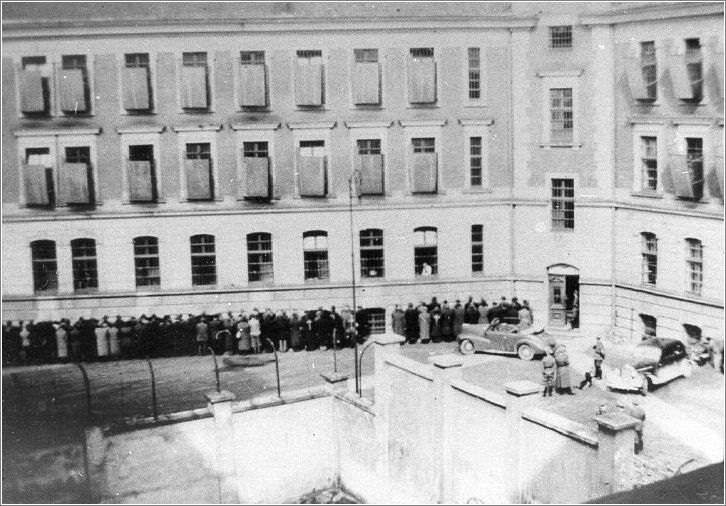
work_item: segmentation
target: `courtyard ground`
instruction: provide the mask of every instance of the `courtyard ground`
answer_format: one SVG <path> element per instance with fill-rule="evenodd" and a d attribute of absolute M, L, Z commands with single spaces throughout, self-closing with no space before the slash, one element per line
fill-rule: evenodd
<path fill-rule="evenodd" d="M 617 399 L 638 398 L 646 411 L 645 449 L 636 459 L 636 482 L 643 484 L 672 476 L 681 469 L 686 472 L 723 459 L 724 409 L 724 375 L 708 366 L 696 369 L 690 378 L 676 380 L 644 397 L 638 395 L 608 392 L 601 382 L 575 394 L 532 399 L 538 406 L 596 429 L 593 417 L 601 402 L 614 406 Z M 79 426 L 85 421 L 87 397 L 81 370 L 75 365 L 46 366 L 3 369 L 3 474 L 7 477 L 36 475 L 53 463 L 67 477 L 54 485 L 61 491 L 67 489 L 66 502 L 76 502 L 82 498 L 77 491 L 82 475 Z M 120 418 L 150 417 L 153 413 L 151 373 L 147 362 L 139 360 L 85 364 L 90 386 L 90 408 L 95 423 L 109 423 Z M 162 414 L 206 407 L 205 393 L 216 388 L 213 360 L 211 356 L 158 359 L 152 361 L 156 384 L 157 412 Z M 263 395 L 274 395 L 277 391 L 275 364 L 272 353 L 248 358 L 228 360 L 218 356 L 220 388 L 233 392 L 239 401 Z M 507 381 L 527 379 L 540 383 L 541 361 L 525 362 L 511 357 L 477 354 L 465 358 L 464 378 L 490 390 L 502 392 Z M 279 354 L 280 385 L 282 393 L 323 384 L 320 374 L 332 372 L 334 365 L 333 350 L 309 352 L 288 352 Z M 592 365 L 590 338 L 568 338 L 573 382 L 578 382 Z M 420 345 L 404 345 L 401 353 L 425 364 L 431 356 L 457 351 L 455 342 Z M 373 371 L 373 351 L 367 351 L 363 357 L 363 394 L 372 398 L 370 375 Z M 353 376 L 353 353 L 350 348 L 337 351 L 337 370 Z M 626 350 L 621 346 L 606 342 L 607 356 L 604 373 Z M 25 458 L 38 451 L 41 461 Z M 55 448 L 50 454 L 41 450 Z"/>

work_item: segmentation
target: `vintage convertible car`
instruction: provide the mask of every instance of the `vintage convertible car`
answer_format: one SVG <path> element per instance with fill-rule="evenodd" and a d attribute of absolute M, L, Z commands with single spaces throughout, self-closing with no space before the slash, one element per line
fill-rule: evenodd
<path fill-rule="evenodd" d="M 545 354 L 547 349 L 553 350 L 555 345 L 554 338 L 545 332 L 542 327 L 532 327 L 521 329 L 514 325 L 501 323 L 496 319 L 489 324 L 464 324 L 461 333 L 457 339 L 461 353 L 467 355 L 480 351 L 489 353 L 515 355 L 524 360 L 532 360 L 535 356 Z"/>
<path fill-rule="evenodd" d="M 693 366 L 683 343 L 677 339 L 655 338 L 649 338 L 639 343 L 634 349 L 632 356 L 629 361 L 606 376 L 606 385 L 608 389 L 640 392 L 644 396 L 655 385 L 660 385 L 682 376 L 687 378 L 691 375 Z"/>

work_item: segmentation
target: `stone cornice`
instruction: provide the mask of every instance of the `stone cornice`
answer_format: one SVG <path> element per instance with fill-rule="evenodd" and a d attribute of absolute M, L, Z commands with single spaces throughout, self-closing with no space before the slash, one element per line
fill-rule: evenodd
<path fill-rule="evenodd" d="M 336 121 L 322 121 L 320 122 L 288 122 L 287 124 L 288 128 L 292 130 L 299 129 L 333 129 L 336 125 Z"/>
<path fill-rule="evenodd" d="M 357 128 L 390 128 L 393 124 L 393 120 L 389 121 L 349 121 L 345 122 L 345 126 L 350 129 Z"/>
<path fill-rule="evenodd" d="M 553 78 L 566 77 L 580 77 L 583 73 L 583 69 L 576 69 L 572 70 L 550 71 L 538 71 L 536 75 L 541 78 L 548 78 L 555 77 Z"/>
<path fill-rule="evenodd" d="M 423 120 L 399 120 L 399 124 L 404 128 L 409 127 L 442 127 L 446 125 L 447 121 L 446 119 L 425 119 Z"/>
<path fill-rule="evenodd" d="M 173 127 L 173 130 L 178 133 L 181 132 L 188 132 L 211 131 L 219 131 L 223 128 L 223 124 L 201 124 L 199 125 L 182 125 Z"/>
<path fill-rule="evenodd" d="M 60 129 L 27 129 L 19 130 L 14 132 L 14 137 L 38 137 L 47 136 L 74 135 L 78 136 L 85 135 L 98 135 L 103 132 L 101 128 L 80 128 L 76 129 L 70 128 L 64 128 Z"/>
<path fill-rule="evenodd" d="M 163 133 L 166 129 L 166 127 L 162 125 L 163 126 L 136 126 L 120 127 L 116 129 L 118 134 L 158 134 Z"/>
<path fill-rule="evenodd" d="M 236 131 L 243 130 L 247 131 L 266 130 L 277 130 L 280 126 L 281 122 L 272 122 L 270 123 L 236 123 L 230 124 L 231 128 Z"/>
<path fill-rule="evenodd" d="M 469 119 L 462 119 L 464 118 L 458 120 L 459 124 L 464 127 L 473 126 L 491 126 L 494 122 L 493 118 Z"/>
<path fill-rule="evenodd" d="M 724 11 L 724 5 L 720 2 L 680 2 L 659 6 L 651 6 L 645 3 L 644 6 L 631 9 L 623 9 L 618 11 L 592 15 L 580 16 L 580 23 L 584 25 L 616 24 L 623 23 L 653 21 L 684 17 L 691 18 L 699 16 L 719 15 L 723 15 Z"/>

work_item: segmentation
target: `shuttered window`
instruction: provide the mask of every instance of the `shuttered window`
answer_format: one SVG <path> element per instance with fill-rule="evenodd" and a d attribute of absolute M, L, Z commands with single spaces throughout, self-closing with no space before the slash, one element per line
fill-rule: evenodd
<path fill-rule="evenodd" d="M 186 143 L 185 165 L 187 186 L 187 198 L 190 200 L 213 200 L 215 196 L 210 143 Z"/>
<path fill-rule="evenodd" d="M 435 138 L 412 138 L 412 145 L 413 152 L 412 157 L 412 189 L 413 193 L 434 193 L 437 191 L 438 169 L 437 165 L 438 161 L 435 145 Z"/>
<path fill-rule="evenodd" d="M 432 104 L 436 102 L 437 74 L 433 48 L 413 48 L 410 50 L 409 73 L 409 100 L 411 104 Z"/>
<path fill-rule="evenodd" d="M 239 105 L 244 108 L 260 108 L 265 107 L 268 103 L 268 96 L 265 57 L 265 52 L 261 51 L 242 51 L 240 55 Z"/>
<path fill-rule="evenodd" d="M 302 50 L 297 52 L 297 57 L 295 75 L 295 91 L 296 105 L 303 107 L 321 107 L 324 103 L 324 68 L 322 58 L 322 51 L 318 50 Z"/>
<path fill-rule="evenodd" d="M 182 108 L 190 110 L 204 110 L 208 109 L 211 103 L 211 95 L 209 79 L 209 72 L 207 60 L 207 53 L 203 52 L 191 52 L 189 53 L 183 53 L 181 70 L 182 74 L 181 92 L 182 102 Z"/>
<path fill-rule="evenodd" d="M 50 148 L 27 148 L 25 152 L 24 178 L 26 205 L 31 206 L 54 206 L 56 201 L 53 170 L 55 164 L 50 154 Z"/>
<path fill-rule="evenodd" d="M 300 141 L 298 157 L 298 182 L 300 195 L 304 197 L 325 197 L 327 194 L 327 181 L 326 160 L 325 143 L 322 141 Z"/>
<path fill-rule="evenodd" d="M 153 102 L 151 80 L 150 60 L 148 53 L 134 53 L 130 54 L 125 54 L 125 65 L 123 69 L 123 99 L 124 109 L 130 112 L 143 113 L 149 113 L 153 108 Z"/>
<path fill-rule="evenodd" d="M 84 239 L 76 239 L 71 241 L 72 263 L 74 290 L 77 292 L 98 290 L 98 278 L 96 252 L 96 240 L 83 238 Z"/>
<path fill-rule="evenodd" d="M 56 245 L 54 241 L 46 240 L 39 240 L 31 242 L 32 269 L 33 273 L 34 291 L 36 294 L 51 293 L 57 292 L 58 284 L 57 259 L 56 256 Z"/>
<path fill-rule="evenodd" d="M 21 58 L 21 67 L 18 81 L 20 96 L 20 109 L 23 114 L 27 116 L 49 116 L 51 112 L 51 79 L 53 75 L 52 66 L 46 63 L 46 56 L 34 56 Z"/>
<path fill-rule="evenodd" d="M 686 138 L 687 150 L 687 155 L 686 160 L 688 173 L 693 191 L 693 198 L 698 201 L 703 197 L 704 177 L 703 138 Z"/>
<path fill-rule="evenodd" d="M 248 267 L 248 278 L 249 282 L 270 282 L 274 281 L 272 242 L 272 236 L 268 233 L 252 233 L 247 235 Z"/>
<path fill-rule="evenodd" d="M 653 100 L 657 99 L 657 69 L 656 50 L 654 41 L 647 41 L 640 44 L 641 53 L 640 54 L 640 61 L 642 81 L 645 87 L 646 95 L 634 98 Z"/>
<path fill-rule="evenodd" d="M 65 162 L 61 168 L 60 179 L 61 201 L 70 205 L 87 205 L 95 203 L 95 196 L 90 153 L 90 147 L 65 147 Z"/>
<path fill-rule="evenodd" d="M 160 285 L 160 274 L 159 249 L 158 238 L 149 236 L 137 237 L 133 239 L 135 268 L 136 287 L 151 287 Z"/>
<path fill-rule="evenodd" d="M 194 286 L 216 285 L 217 281 L 215 243 L 215 236 L 203 234 L 190 237 L 191 253 L 191 262 L 192 284 Z"/>
<path fill-rule="evenodd" d="M 383 155 L 381 153 L 381 143 L 380 139 L 357 139 L 357 149 L 358 153 L 357 160 L 358 168 L 360 171 L 360 194 L 365 195 L 379 195 L 384 193 Z"/>
<path fill-rule="evenodd" d="M 329 280 L 328 247 L 328 236 L 327 232 L 321 231 L 308 231 L 303 234 L 304 266 L 304 277 L 305 281 L 324 281 Z"/>
<path fill-rule="evenodd" d="M 700 40 L 697 38 L 685 39 L 685 61 L 688 78 L 692 92 L 692 99 L 695 101 L 701 101 L 703 94 L 703 71 L 702 54 Z"/>
<path fill-rule="evenodd" d="M 380 68 L 377 49 L 354 49 L 355 61 L 352 74 L 353 82 L 353 100 L 356 105 L 376 105 L 381 103 L 381 96 Z"/>
<path fill-rule="evenodd" d="M 146 202 L 153 202 L 158 200 L 158 193 L 156 181 L 156 169 L 153 151 L 153 145 L 130 145 L 129 150 L 128 167 L 127 171 L 129 190 L 129 197 L 130 201 Z"/>
<path fill-rule="evenodd" d="M 244 197 L 251 198 L 269 198 L 271 194 L 271 184 L 269 158 L 268 143 L 262 141 L 258 142 L 243 142 L 243 163 L 245 172 L 245 176 L 246 187 Z"/>
<path fill-rule="evenodd" d="M 360 231 L 360 244 L 361 278 L 381 278 L 385 276 L 384 263 L 384 253 L 383 230 L 379 229 L 368 229 Z"/>
<path fill-rule="evenodd" d="M 87 114 L 91 112 L 91 100 L 89 76 L 85 55 L 64 55 L 62 58 L 62 67 L 60 79 L 60 101 L 61 109 L 66 115 L 83 114 Z"/>

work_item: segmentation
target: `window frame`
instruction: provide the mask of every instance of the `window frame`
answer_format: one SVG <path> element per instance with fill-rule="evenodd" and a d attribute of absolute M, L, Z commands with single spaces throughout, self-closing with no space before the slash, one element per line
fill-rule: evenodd
<path fill-rule="evenodd" d="M 118 67 L 118 78 L 119 114 L 127 116 L 138 116 L 153 115 L 158 113 L 158 93 L 156 63 L 156 54 L 151 52 L 124 52 L 119 55 L 120 63 Z M 146 54 L 149 60 L 148 65 L 148 80 L 150 108 L 146 110 L 128 110 L 124 108 L 123 99 L 123 85 L 123 69 L 127 67 L 126 58 L 127 55 L 137 55 L 139 54 Z"/>
<path fill-rule="evenodd" d="M 195 48 L 182 48 L 174 53 L 176 64 L 176 84 L 177 106 L 177 114 L 198 115 L 208 114 L 216 112 L 216 101 L 215 86 L 216 80 L 214 64 L 215 60 L 214 56 L 208 51 L 200 51 Z M 207 74 L 207 90 L 208 104 L 207 108 L 191 109 L 183 107 L 182 94 L 182 67 L 184 67 L 184 54 L 192 54 L 195 53 L 205 53 L 207 56 L 206 64 Z"/>
<path fill-rule="evenodd" d="M 330 271 L 329 238 L 328 232 L 323 230 L 309 230 L 302 233 L 303 245 L 303 279 L 305 284 L 318 283 L 329 283 L 331 278 Z M 305 248 L 305 239 L 309 237 L 315 237 L 315 242 L 324 236 L 325 239 L 325 248 Z M 307 266 L 313 262 L 317 263 L 314 271 L 318 273 L 318 277 L 308 277 L 309 272 L 313 270 Z M 320 254 L 320 258 L 308 258 L 308 254 Z M 321 273 L 326 275 L 321 277 Z"/>
<path fill-rule="evenodd" d="M 304 199 L 300 194 L 298 159 L 298 151 L 301 142 L 314 141 L 323 141 L 326 160 L 326 176 L 328 183 L 327 192 L 326 196 L 321 198 L 335 198 L 335 187 L 332 183 L 333 181 L 331 171 L 331 130 L 336 125 L 334 121 L 329 123 L 318 123 L 294 124 L 288 123 L 288 127 L 293 130 L 294 168 L 294 188 L 293 199 Z"/>
<path fill-rule="evenodd" d="M 639 316 L 641 320 L 643 326 L 643 330 L 642 339 L 657 337 L 657 322 L 658 318 L 654 316 L 642 313 L 640 313 Z"/>
<path fill-rule="evenodd" d="M 484 275 L 484 228 L 483 224 L 471 224 L 471 270 L 473 276 Z M 476 234 L 481 235 L 478 240 Z"/>
<path fill-rule="evenodd" d="M 359 274 L 361 279 L 385 279 L 386 268 L 385 267 L 385 235 L 383 229 L 375 228 L 360 229 L 358 234 L 359 242 Z M 375 269 L 376 275 L 370 275 L 371 270 L 370 265 L 370 258 L 366 263 L 363 258 L 369 254 L 380 253 L 380 269 Z M 380 238 L 380 245 L 370 244 Z M 364 238 L 364 233 L 370 234 Z M 368 243 L 364 245 L 364 240 Z"/>
<path fill-rule="evenodd" d="M 571 232 L 575 230 L 575 207 L 576 199 L 574 193 L 577 185 L 575 179 L 571 177 L 556 177 L 553 175 L 550 180 L 550 201 L 549 205 L 550 209 L 550 230 L 553 232 Z M 555 195 L 555 190 L 561 190 L 566 191 L 570 189 L 568 186 L 555 187 L 555 181 L 559 181 L 563 182 L 572 181 L 572 190 L 573 196 L 571 197 L 564 195 L 559 196 Z M 555 199 L 557 199 L 562 203 L 563 219 L 555 218 L 555 210 Z M 572 226 L 568 228 L 567 223 L 568 219 L 566 217 L 567 203 L 572 202 Z M 562 222 L 562 226 L 556 226 L 555 223 Z"/>
<path fill-rule="evenodd" d="M 348 53 L 348 91 L 350 108 L 354 110 L 379 110 L 384 108 L 384 72 L 381 54 L 382 54 L 381 48 L 377 47 L 369 47 L 365 48 L 355 47 Z M 353 81 L 354 73 L 353 73 L 355 65 L 359 62 L 356 53 L 358 51 L 371 51 L 373 50 L 377 51 L 377 57 L 375 62 L 366 60 L 365 63 L 377 63 L 378 67 L 379 103 L 375 104 L 355 104 L 355 93 Z"/>
<path fill-rule="evenodd" d="M 689 237 L 685 239 L 686 255 L 686 293 L 692 296 L 701 297 L 703 293 L 704 277 L 704 249 L 703 242 L 699 239 Z M 700 252 L 700 257 L 694 257 L 694 251 Z M 694 274 L 701 278 L 694 282 Z M 697 265 L 701 267 L 698 269 L 693 269 Z"/>
<path fill-rule="evenodd" d="M 267 232 L 252 232 L 245 235 L 247 256 L 247 276 L 248 284 L 253 285 L 274 285 L 274 256 L 273 237 L 271 233 Z M 263 278 L 263 274 L 267 272 L 262 268 L 257 272 L 261 276 L 257 279 L 253 279 L 251 267 L 253 264 L 259 266 L 265 266 L 269 265 L 269 277 Z M 249 246 L 253 244 L 261 244 L 269 242 L 269 249 L 253 249 Z M 261 257 L 265 255 L 269 255 L 269 262 L 257 261 L 256 257 Z M 253 256 L 255 256 L 255 260 L 253 263 Z"/>
<path fill-rule="evenodd" d="M 440 63 L 439 59 L 442 48 L 436 45 L 412 47 L 407 46 L 406 51 L 406 70 L 405 93 L 405 99 L 406 109 L 426 109 L 439 108 L 441 103 L 440 76 Z M 434 92 L 435 98 L 434 102 L 428 103 L 412 103 L 409 88 L 410 78 L 410 64 L 414 57 L 411 51 L 419 49 L 432 49 L 432 56 L 428 57 L 432 59 L 434 63 Z M 423 58 L 422 55 L 417 58 Z"/>
<path fill-rule="evenodd" d="M 134 260 L 135 287 L 137 291 L 142 290 L 159 290 L 161 287 L 161 271 L 159 238 L 155 236 L 137 236 L 132 239 L 132 243 Z M 154 269 L 153 265 L 139 266 L 139 262 L 149 261 L 153 264 L 155 258 L 156 265 L 157 276 L 149 276 L 151 275 L 139 276 L 139 269 Z M 156 248 L 156 254 L 147 252 L 143 253 L 139 253 L 137 249 L 142 247 L 149 248 Z M 137 244 L 137 240 L 154 240 L 149 244 Z M 146 280 L 152 280 L 156 279 L 157 282 L 145 283 L 140 283 L 141 279 Z"/>
<path fill-rule="evenodd" d="M 664 131 L 664 126 L 659 124 L 637 123 L 633 125 L 633 178 L 632 191 L 634 196 L 659 197 L 663 196 L 664 190 L 663 184 L 664 178 L 664 171 L 668 170 L 668 152 L 665 142 L 666 137 Z M 646 137 L 654 138 L 656 142 L 657 185 L 655 190 L 648 188 L 644 181 L 643 152 L 642 138 L 648 138 Z"/>
<path fill-rule="evenodd" d="M 653 287 L 657 286 L 658 248 L 658 239 L 656 234 L 651 232 L 641 232 L 641 285 Z"/>
<path fill-rule="evenodd" d="M 703 179 L 702 190 L 702 194 L 699 199 L 691 199 L 692 202 L 707 202 L 709 198 L 707 188 L 707 178 L 712 162 L 713 147 L 712 140 L 712 132 L 708 125 L 682 124 L 678 124 L 674 135 L 675 141 L 671 147 L 675 151 L 671 154 L 683 155 L 687 157 L 688 151 L 687 138 L 700 138 L 702 149 L 702 175 Z M 674 195 L 674 198 L 681 199 L 681 198 Z M 694 178 L 691 178 L 692 183 Z"/>
<path fill-rule="evenodd" d="M 269 173 L 271 190 L 270 199 L 280 198 L 276 185 L 277 174 L 276 173 L 275 138 L 275 132 L 279 127 L 281 123 L 272 123 L 255 125 L 255 128 L 249 128 L 244 124 L 235 124 L 231 126 L 235 130 L 236 144 L 236 155 L 238 187 L 235 198 L 239 201 L 244 201 L 247 189 L 244 162 L 244 147 L 245 143 L 254 142 L 266 142 L 268 146 Z"/>
<path fill-rule="evenodd" d="M 387 122 L 363 123 L 351 122 L 347 122 L 346 126 L 349 130 L 349 136 L 351 159 L 351 171 L 355 169 L 357 165 L 356 157 L 358 156 L 358 140 L 379 140 L 381 153 L 383 156 L 383 196 L 387 197 L 391 196 L 389 180 L 390 177 L 388 167 L 389 141 L 389 132 L 392 122 Z M 362 195 L 361 198 L 380 197 L 380 195 Z"/>
<path fill-rule="evenodd" d="M 37 119 L 41 120 L 59 116 L 57 109 L 58 105 L 57 90 L 57 65 L 53 58 L 47 55 L 22 55 L 15 57 L 14 61 L 15 73 L 14 79 L 17 114 L 17 118 Z M 48 95 L 47 112 L 32 114 L 34 113 L 24 113 L 21 109 L 21 87 L 19 77 L 19 72 L 25 69 L 24 60 L 32 58 L 44 58 L 45 62 L 40 70 L 43 79 L 47 79 Z M 33 63 L 29 65 L 42 65 L 37 63 Z"/>
<path fill-rule="evenodd" d="M 571 71 L 541 72 L 537 74 L 541 79 L 541 93 L 542 115 L 540 141 L 540 147 L 546 149 L 563 148 L 578 149 L 582 147 L 581 137 L 582 107 L 580 96 L 580 77 L 583 73 L 582 69 Z M 571 142 L 555 142 L 551 135 L 551 114 L 550 89 L 570 88 L 572 92 L 572 116 L 573 125 Z"/>
<path fill-rule="evenodd" d="M 217 137 L 216 132 L 221 129 L 221 125 L 213 125 L 203 131 L 197 128 L 176 128 L 178 147 L 179 185 L 179 201 L 184 203 L 197 204 L 201 204 L 207 202 L 221 202 L 223 198 L 220 186 L 219 171 Z M 214 185 L 213 194 L 213 198 L 209 200 L 188 200 L 188 194 L 185 167 L 187 144 L 202 144 L 205 143 L 210 144 L 210 149 L 213 181 Z"/>
<path fill-rule="evenodd" d="M 98 244 L 95 239 L 87 237 L 76 238 L 70 241 L 73 294 L 95 293 L 99 292 L 98 250 Z M 79 286 L 81 283 L 77 276 L 79 272 L 88 272 L 93 271 L 94 275 L 91 279 L 95 279 L 95 286 Z M 89 255 L 85 255 L 81 256 L 76 254 L 76 247 L 81 243 L 78 241 L 89 241 L 88 246 L 78 246 L 78 248 L 88 249 L 93 248 L 93 256 Z M 82 262 L 86 267 L 78 267 Z"/>
<path fill-rule="evenodd" d="M 413 193 L 413 139 L 418 138 L 434 138 L 437 157 L 437 192 L 429 195 L 445 195 L 446 193 L 442 185 L 442 138 L 442 128 L 447 121 L 439 122 L 425 122 L 425 125 L 420 125 L 415 123 L 401 122 L 404 127 L 406 147 L 405 151 L 406 157 L 406 170 L 407 174 L 406 181 L 405 194 L 409 196 L 426 196 L 430 194 L 417 194 Z"/>
<path fill-rule="evenodd" d="M 33 293 L 35 296 L 54 295 L 58 293 L 59 285 L 58 257 L 58 247 L 56 241 L 47 239 L 38 239 L 30 242 L 32 282 L 33 282 Z M 39 271 L 44 273 L 47 272 L 51 273 L 50 277 L 55 278 L 49 289 L 38 289 L 39 283 L 43 281 L 37 274 Z M 43 258 L 37 257 L 35 247 L 39 247 L 42 245 L 52 245 L 53 257 Z M 55 269 L 46 269 L 44 264 L 54 265 Z"/>
<path fill-rule="evenodd" d="M 658 75 L 658 60 L 659 48 L 654 40 L 647 40 L 645 41 L 640 41 L 638 45 L 638 60 L 640 64 L 641 74 L 644 86 L 647 94 L 647 98 L 641 98 L 640 101 L 651 101 L 656 103 L 659 97 L 658 88 L 658 84 L 659 80 Z M 655 81 L 649 84 L 647 76 L 652 66 Z M 652 56 L 646 48 L 646 44 L 652 44 Z"/>
<path fill-rule="evenodd" d="M 292 68 L 292 73 L 290 81 L 292 87 L 291 90 L 292 110 L 301 111 L 314 111 L 327 110 L 329 107 L 329 102 L 330 98 L 329 93 L 328 67 L 329 59 L 328 49 L 323 47 L 319 49 L 293 49 L 292 52 L 293 63 Z M 322 103 L 318 106 L 302 106 L 297 104 L 296 93 L 297 86 L 296 77 L 296 70 L 300 52 L 313 52 L 319 50 L 321 59 L 322 71 L 322 81 L 321 85 L 322 91 Z M 313 56 L 307 56 L 308 60 Z"/>
<path fill-rule="evenodd" d="M 568 25 L 552 25 L 548 26 L 548 48 L 555 51 L 568 50 L 572 50 L 574 47 L 574 26 L 570 24 Z M 564 33 L 555 33 L 559 30 L 564 30 Z M 565 41 L 564 45 L 561 41 Z"/>
<path fill-rule="evenodd" d="M 59 158 L 59 163 L 56 170 L 56 178 L 61 166 L 65 159 L 66 148 L 81 147 L 89 147 L 92 179 L 93 184 L 89 191 L 94 200 L 88 206 L 97 206 L 102 204 L 99 191 L 98 163 L 97 158 L 96 135 L 59 135 L 57 138 L 57 154 Z M 68 204 L 58 202 L 57 207 L 68 207 Z"/>
<path fill-rule="evenodd" d="M 190 263 L 191 287 L 217 287 L 219 281 L 217 255 L 217 239 L 214 234 L 202 233 L 189 236 L 190 252 Z M 195 258 L 200 259 L 204 257 L 209 258 L 213 258 L 214 276 L 214 283 L 195 283 L 195 276 L 211 276 L 211 274 L 195 274 Z M 211 243 L 214 251 L 208 251 L 194 252 L 195 246 L 194 239 L 199 237 L 203 241 L 195 245 L 207 249 Z M 206 266 L 200 264 L 196 266 L 199 269 Z M 203 242 L 208 240 L 211 236 L 211 242 Z"/>
<path fill-rule="evenodd" d="M 438 227 L 430 226 L 421 226 L 413 229 L 413 260 L 414 272 L 415 278 L 437 278 L 439 273 L 438 236 Z M 420 271 L 423 266 L 423 259 L 432 257 L 431 253 L 423 254 L 418 249 L 435 249 L 433 256 L 436 260 L 431 263 L 428 262 L 432 269 L 432 274 L 429 276 L 423 276 Z M 435 232 L 435 243 L 433 244 L 426 242 L 427 232 Z M 418 233 L 423 233 L 424 243 L 419 243 L 417 239 Z M 418 265 L 418 259 L 422 259 L 420 269 Z"/>
<path fill-rule="evenodd" d="M 120 149 L 122 164 L 122 202 L 130 204 L 156 204 L 166 202 L 162 193 L 161 176 L 163 169 L 161 165 L 160 146 L 160 135 L 164 128 L 160 127 L 158 128 L 150 128 L 144 131 L 134 130 L 119 130 L 120 140 Z M 140 146 L 142 145 L 152 145 L 152 150 L 154 163 L 154 167 L 152 171 L 152 177 L 156 186 L 156 199 L 146 202 L 132 202 L 130 199 L 130 191 L 128 179 L 128 167 L 126 162 L 129 158 L 129 148 L 132 146 Z"/>
<path fill-rule="evenodd" d="M 90 52 L 85 54 L 59 54 L 56 75 L 56 85 L 58 90 L 60 89 L 60 75 L 65 68 L 63 64 L 63 57 L 81 56 L 85 56 L 84 88 L 84 92 L 87 102 L 87 111 L 82 113 L 67 113 L 61 110 L 61 99 L 56 100 L 57 116 L 69 118 L 76 117 L 91 117 L 96 114 L 95 101 L 94 57 Z M 57 91 L 55 96 L 59 96 Z"/>
<path fill-rule="evenodd" d="M 272 101 L 273 96 L 270 92 L 270 84 L 271 80 L 270 71 L 271 67 L 268 63 L 268 52 L 264 50 L 248 50 L 241 50 L 236 53 L 235 62 L 234 81 L 233 79 L 234 92 L 235 110 L 239 112 L 263 112 L 273 110 Z M 262 65 L 264 70 L 265 106 L 242 106 L 239 99 L 241 87 L 240 76 L 240 70 L 243 65 Z M 250 62 L 243 61 L 242 54 L 250 54 Z M 255 59 L 254 55 L 258 55 L 261 53 L 263 56 L 261 61 Z"/>

